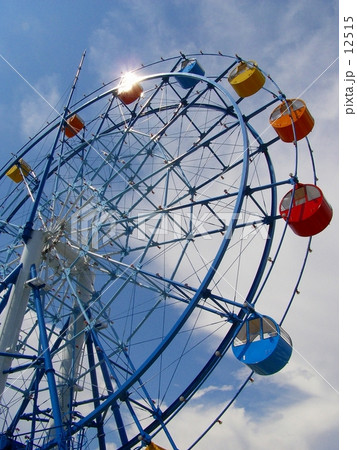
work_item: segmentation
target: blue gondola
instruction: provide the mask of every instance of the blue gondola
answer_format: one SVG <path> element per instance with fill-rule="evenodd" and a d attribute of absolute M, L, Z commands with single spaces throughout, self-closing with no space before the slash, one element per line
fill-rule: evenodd
<path fill-rule="evenodd" d="M 179 72 L 184 73 L 196 74 L 203 76 L 205 72 L 196 59 L 185 59 L 182 63 Z M 193 87 L 197 84 L 199 80 L 187 77 L 182 77 L 178 76 L 175 77 L 177 81 L 183 89 L 189 89 Z"/>
<path fill-rule="evenodd" d="M 271 375 L 281 370 L 288 362 L 292 353 L 292 342 L 290 336 L 271 318 L 267 316 L 251 316 L 244 324 L 238 333 L 232 345 L 233 352 L 237 359 L 245 364 L 257 373 L 261 375 Z"/>

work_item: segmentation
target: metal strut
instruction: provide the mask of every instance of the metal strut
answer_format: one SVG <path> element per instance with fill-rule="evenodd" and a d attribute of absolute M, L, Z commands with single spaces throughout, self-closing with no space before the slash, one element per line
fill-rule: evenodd
<path fill-rule="evenodd" d="M 42 177 L 31 212 L 28 220 L 24 228 L 22 237 L 25 243 L 28 242 L 32 235 L 34 219 L 36 214 L 47 179 L 54 157 L 54 153 L 63 127 L 67 121 L 68 116 L 70 112 L 69 108 L 79 76 L 83 63 L 85 57 L 86 51 L 84 51 L 73 82 L 68 100 L 63 113 L 61 121 L 59 125 L 56 137 L 53 146 L 49 155 L 47 163 L 44 171 Z"/>
<path fill-rule="evenodd" d="M 56 385 L 55 375 L 55 371 L 53 367 L 46 330 L 46 326 L 43 312 L 43 308 L 40 293 L 41 286 L 36 285 L 31 281 L 37 278 L 37 273 L 35 265 L 32 265 L 30 271 L 31 277 L 32 279 L 28 281 L 28 285 L 32 288 L 34 297 L 35 305 L 38 321 L 39 335 L 42 353 L 44 360 L 44 366 L 48 384 L 52 406 L 52 414 L 54 419 L 55 433 L 57 443 L 59 450 L 66 450 L 67 448 L 64 427 L 63 429 L 62 417 Z"/>

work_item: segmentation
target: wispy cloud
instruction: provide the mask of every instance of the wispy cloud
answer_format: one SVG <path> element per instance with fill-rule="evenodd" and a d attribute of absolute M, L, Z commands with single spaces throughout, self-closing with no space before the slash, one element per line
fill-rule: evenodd
<path fill-rule="evenodd" d="M 46 124 L 46 122 L 51 120 L 59 114 L 58 108 L 62 109 L 62 105 L 58 106 L 60 95 L 57 86 L 57 75 L 45 75 L 37 82 L 35 88 L 42 95 L 40 95 L 35 92 L 31 92 L 23 97 L 20 106 L 21 126 L 21 130 L 25 138 L 26 137 L 32 136 Z"/>
<path fill-rule="evenodd" d="M 195 394 L 195 400 L 201 398 L 208 393 L 215 392 L 226 392 L 233 391 L 233 389 L 234 389 L 232 385 L 228 385 L 218 386 L 212 385 L 202 389 Z"/>

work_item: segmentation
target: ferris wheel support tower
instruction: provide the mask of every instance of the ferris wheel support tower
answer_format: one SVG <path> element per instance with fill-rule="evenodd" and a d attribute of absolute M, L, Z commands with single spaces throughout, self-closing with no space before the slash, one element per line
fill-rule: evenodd
<path fill-rule="evenodd" d="M 21 327 L 26 310 L 31 289 L 27 282 L 29 279 L 30 270 L 32 265 L 38 266 L 41 259 L 41 253 L 43 245 L 44 231 L 33 231 L 31 239 L 25 244 L 22 256 L 20 262 L 20 270 L 17 276 L 17 279 L 13 286 L 2 315 L 3 319 L 0 325 L 0 353 L 3 357 L 0 360 L 0 395 L 1 397 L 5 389 L 8 374 L 7 372 L 11 365 L 13 358 L 16 357 L 16 347 L 19 337 Z"/>

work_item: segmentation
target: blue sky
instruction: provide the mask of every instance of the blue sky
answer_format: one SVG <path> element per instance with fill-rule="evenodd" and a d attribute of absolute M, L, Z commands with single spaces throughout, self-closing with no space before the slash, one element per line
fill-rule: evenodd
<path fill-rule="evenodd" d="M 326 231 L 313 240 L 313 250 L 301 288 L 301 292 L 284 326 L 293 338 L 296 351 L 286 369 L 272 378 L 258 380 L 250 386 L 224 417 L 221 428 L 215 427 L 207 440 L 198 445 L 197 449 L 214 448 L 257 450 L 267 447 L 294 450 L 335 450 L 338 446 L 338 148 L 338 54 L 338 2 L 319 0 L 283 1 L 215 0 L 134 0 L 18 1 L 0 0 L 1 11 L 0 24 L 0 99 L 1 167 L 25 143 L 28 137 L 34 135 L 53 112 L 52 105 L 61 111 L 83 50 L 88 51 L 78 86 L 79 93 L 88 93 L 104 82 L 112 79 L 121 73 L 164 57 L 200 51 L 240 54 L 243 58 L 256 60 L 291 97 L 300 97 L 305 100 L 316 121 L 311 141 L 315 154 L 319 184 L 334 209 L 334 219 Z M 186 424 L 201 422 L 203 411 L 214 414 L 232 394 L 232 390 L 216 388 L 210 396 L 206 394 L 186 407 L 187 415 L 178 416 L 176 428 L 178 436 L 184 432 L 188 442 L 193 440 L 195 428 Z M 298 251 L 299 241 L 290 243 L 292 251 Z"/>

